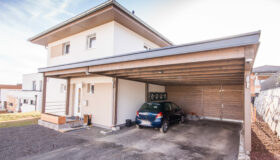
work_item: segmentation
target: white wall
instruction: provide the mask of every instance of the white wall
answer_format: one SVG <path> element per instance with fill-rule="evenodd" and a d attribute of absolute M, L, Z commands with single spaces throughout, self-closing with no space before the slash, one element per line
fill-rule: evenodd
<path fill-rule="evenodd" d="M 92 123 L 95 125 L 108 128 L 112 126 L 113 98 L 113 79 L 110 77 L 97 76 L 99 77 L 96 77 L 73 78 L 71 80 L 71 85 L 83 84 L 82 85 L 82 92 L 81 98 L 82 104 L 81 109 L 81 115 L 87 114 L 91 114 L 93 118 L 92 119 Z M 87 92 L 87 84 L 89 83 L 94 85 L 94 93 L 92 94 Z M 71 110 L 70 108 L 71 114 L 73 114 L 75 105 L 75 98 L 73 99 L 74 96 L 72 95 L 71 102 Z M 83 103 L 85 101 L 88 103 Z M 74 94 L 76 93 L 71 92 Z"/>
<path fill-rule="evenodd" d="M 118 91 L 118 95 L 117 122 L 118 125 L 123 124 L 124 124 L 126 119 L 130 119 L 134 121 L 135 119 L 136 113 L 139 108 L 145 103 L 145 83 L 138 82 L 120 79 L 119 78 Z"/>
<path fill-rule="evenodd" d="M 113 37 L 114 25 L 113 21 L 108 23 L 104 24 L 86 31 L 77 34 L 60 40 L 49 44 L 48 47 L 48 55 L 47 66 L 51 66 L 76 62 L 104 57 L 111 56 L 113 55 Z M 70 42 L 70 53 L 66 55 L 50 58 L 50 53 L 51 47 L 56 45 L 65 43 L 66 42 Z M 92 34 L 96 34 L 96 46 L 95 48 L 87 49 L 87 36 Z"/>
<path fill-rule="evenodd" d="M 160 47 L 155 44 L 136 33 L 128 29 L 122 25 L 114 21 L 107 23 L 91 29 L 77 34 L 57 41 L 52 43 L 48 44 L 48 52 L 47 65 L 52 66 L 70 63 L 88 60 L 94 59 L 116 55 L 121 54 L 144 50 L 144 44 L 151 48 L 156 48 Z M 54 57 L 51 58 L 50 55 L 51 47 L 61 44 L 65 43 L 70 41 L 70 53 L 66 55 Z M 91 49 L 87 49 L 87 36 L 92 34 L 96 34 L 96 47 Z"/>
<path fill-rule="evenodd" d="M 120 24 L 116 22 L 114 22 L 114 55 L 122 54 L 139 51 L 145 50 L 144 48 L 144 44 L 151 48 L 158 48 L 160 47 L 148 40 L 136 33 Z"/>
<path fill-rule="evenodd" d="M 45 112 L 59 115 L 65 115 L 65 111 L 66 107 L 65 108 L 66 96 L 66 90 L 61 90 L 61 86 L 63 85 L 66 89 L 66 80 L 62 79 L 48 78 L 47 80 L 47 84 L 46 101 L 46 105 Z"/>
<path fill-rule="evenodd" d="M 43 78 L 43 74 L 39 73 L 34 73 L 32 74 L 25 74 L 23 75 L 22 84 L 22 90 L 32 90 L 33 88 L 33 81 L 36 81 L 36 90 L 40 91 L 38 90 L 42 89 L 43 86 L 40 85 L 40 83 L 42 83 Z"/>
<path fill-rule="evenodd" d="M 33 91 L 14 90 L 6 90 L 6 96 L 12 96 L 17 99 L 19 105 L 21 102 L 22 106 L 18 106 L 17 109 L 17 111 L 19 107 L 21 108 L 21 112 L 26 112 L 37 111 L 41 112 L 42 102 L 42 94 L 41 92 Z M 31 100 L 36 101 L 36 106 L 35 108 L 35 104 L 30 104 Z M 27 100 L 27 104 L 23 103 L 24 99 Z"/>
<path fill-rule="evenodd" d="M 165 92 L 165 86 L 150 84 L 149 85 L 149 90 L 148 88 L 149 92 Z"/>

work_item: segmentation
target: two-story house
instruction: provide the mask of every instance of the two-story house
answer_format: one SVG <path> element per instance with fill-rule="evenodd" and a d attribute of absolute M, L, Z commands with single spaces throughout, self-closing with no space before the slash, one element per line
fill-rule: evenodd
<path fill-rule="evenodd" d="M 250 94 L 250 75 L 259 44 L 260 31 L 216 39 L 180 45 L 174 45 L 164 37 L 114 0 L 111 0 L 82 13 L 45 31 L 29 39 L 32 43 L 44 46 L 48 49 L 47 67 L 38 69 L 44 75 L 43 82 L 42 112 L 48 113 L 55 107 L 50 102 L 62 101 L 66 102 L 61 106 L 65 109 L 63 114 L 69 116 L 81 116 L 91 113 L 93 125 L 107 128 L 124 124 L 127 119 L 134 120 L 137 111 L 144 102 L 150 101 L 149 93 L 158 92 L 166 92 L 168 100 L 176 103 L 183 108 L 186 113 L 190 112 L 195 113 L 203 118 L 243 123 L 245 151 L 250 151 L 251 147 Z M 66 87 L 64 96 L 59 96 L 60 86 L 58 80 L 64 83 Z"/>

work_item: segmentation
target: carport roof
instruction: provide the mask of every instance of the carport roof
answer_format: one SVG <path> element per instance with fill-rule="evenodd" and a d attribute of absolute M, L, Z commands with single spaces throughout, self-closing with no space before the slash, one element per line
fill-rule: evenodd
<path fill-rule="evenodd" d="M 84 67 L 96 66 L 100 65 L 117 63 L 124 62 L 139 60 L 149 59 L 163 57 L 193 53 L 198 52 L 215 50 L 229 48 L 244 46 L 250 45 L 259 44 L 260 31 L 252 32 L 233 36 L 210 40 L 191 43 L 180 45 L 166 47 L 155 49 L 144 51 L 135 52 L 127 54 L 124 54 L 108 57 L 78 62 L 61 65 L 42 68 L 38 68 L 41 73 L 54 71 L 65 70 Z"/>

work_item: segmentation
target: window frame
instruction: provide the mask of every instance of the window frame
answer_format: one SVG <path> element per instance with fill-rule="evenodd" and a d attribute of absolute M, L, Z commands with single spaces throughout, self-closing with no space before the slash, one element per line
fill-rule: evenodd
<path fill-rule="evenodd" d="M 92 49 L 96 48 L 96 44 L 97 38 L 95 33 L 93 34 L 91 34 L 87 36 L 87 41 L 86 48 L 88 49 Z M 94 39 L 95 43 L 94 41 L 93 46 L 90 47 L 91 42 L 90 44 L 92 38 L 96 38 Z"/>
<path fill-rule="evenodd" d="M 71 47 L 70 42 L 66 42 L 64 43 L 63 44 L 63 51 L 62 55 L 68 55 L 70 53 L 70 49 Z M 69 52 L 66 52 L 67 50 L 66 46 L 69 46 L 68 51 Z"/>
<path fill-rule="evenodd" d="M 92 94 L 94 94 L 95 89 L 95 85 L 92 83 L 87 83 L 87 93 Z"/>
<path fill-rule="evenodd" d="M 37 87 L 36 88 L 36 84 L 37 86 L 36 81 L 32 81 L 32 90 L 35 91 L 36 91 Z"/>
<path fill-rule="evenodd" d="M 152 49 L 150 46 L 144 43 L 143 48 L 148 51 Z"/>

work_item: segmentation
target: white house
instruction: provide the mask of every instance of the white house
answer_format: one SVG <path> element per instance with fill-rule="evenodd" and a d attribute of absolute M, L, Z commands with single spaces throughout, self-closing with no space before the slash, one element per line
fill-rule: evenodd
<path fill-rule="evenodd" d="M 22 89 L 14 90 L 8 90 L 5 95 L 7 103 L 7 107 L 8 111 L 15 112 L 23 112 L 40 111 L 41 113 L 42 99 L 43 75 L 40 73 L 34 73 L 32 74 L 24 74 L 23 76 Z"/>
<path fill-rule="evenodd" d="M 43 76 L 42 113 L 63 114 L 69 116 L 82 116 L 89 113 L 93 116 L 92 123 L 97 126 L 108 128 L 124 124 L 126 119 L 134 119 L 138 108 L 145 102 L 149 101 L 149 93 L 154 92 L 167 92 L 168 100 L 175 102 L 187 112 L 194 112 L 202 117 L 226 121 L 233 121 L 243 123 L 246 152 L 251 150 L 250 95 L 249 83 L 250 74 L 259 44 L 260 31 L 243 34 L 211 40 L 180 45 L 175 45 L 114 0 L 110 0 L 102 4 L 80 14 L 49 29 L 29 39 L 33 43 L 47 47 L 47 66 L 38 70 Z"/>
<path fill-rule="evenodd" d="M 18 85 L 0 85 L 0 110 L 6 110 L 8 105 L 7 104 L 7 96 L 10 91 L 17 91 L 22 89 L 22 85 L 20 84 L 16 84 Z"/>

